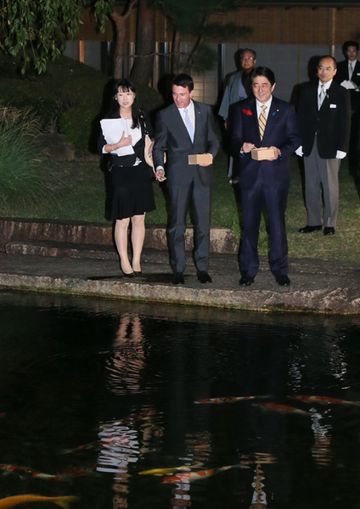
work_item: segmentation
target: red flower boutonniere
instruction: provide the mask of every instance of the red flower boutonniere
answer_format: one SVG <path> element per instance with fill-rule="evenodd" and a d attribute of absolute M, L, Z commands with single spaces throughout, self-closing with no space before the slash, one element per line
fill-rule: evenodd
<path fill-rule="evenodd" d="M 253 116 L 253 114 L 252 110 L 245 108 L 243 108 L 242 111 L 245 115 L 251 117 L 249 116 Z"/>

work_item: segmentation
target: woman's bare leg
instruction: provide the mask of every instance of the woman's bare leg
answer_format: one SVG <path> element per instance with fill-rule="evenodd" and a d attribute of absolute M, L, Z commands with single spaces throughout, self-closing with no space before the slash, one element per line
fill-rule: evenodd
<path fill-rule="evenodd" d="M 138 215 L 132 216 L 131 221 L 132 228 L 131 233 L 131 238 L 133 254 L 132 263 L 132 269 L 137 272 L 141 272 L 141 256 L 144 242 L 145 234 L 145 214 Z"/>
<path fill-rule="evenodd" d="M 130 221 L 130 218 L 125 218 L 116 220 L 114 232 L 114 237 L 116 246 L 120 260 L 120 265 L 122 270 L 126 275 L 133 272 L 128 256 L 128 229 Z"/>

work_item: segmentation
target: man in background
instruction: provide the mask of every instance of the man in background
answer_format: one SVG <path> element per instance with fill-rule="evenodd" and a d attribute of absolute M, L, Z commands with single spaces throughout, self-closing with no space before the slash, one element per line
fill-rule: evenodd
<path fill-rule="evenodd" d="M 360 63 L 358 59 L 359 45 L 357 41 L 347 41 L 343 43 L 342 49 L 345 59 L 337 64 L 337 72 L 334 78 L 335 81 L 345 88 L 349 90 L 351 103 L 351 127 L 349 149 L 348 157 L 349 157 L 350 172 L 355 175 L 359 168 L 360 144 Z M 358 172 L 358 178 L 360 175 Z"/>
<path fill-rule="evenodd" d="M 305 202 L 307 213 L 307 224 L 298 231 L 303 234 L 307 234 L 322 230 L 324 235 L 334 235 L 335 231 L 338 212 L 339 190 L 338 174 L 341 160 L 346 156 L 349 142 L 351 114 L 349 92 L 333 80 L 337 72 L 336 59 L 328 54 L 320 58 L 317 71 L 318 80 L 307 84 L 302 90 L 299 103 L 298 114 L 302 145 L 296 152 L 300 156 L 304 156 L 305 184 Z M 324 204 L 322 215 L 322 196 Z"/>
<path fill-rule="evenodd" d="M 246 48 L 239 50 L 236 54 L 236 58 L 238 70 L 230 75 L 226 85 L 218 114 L 223 118 L 225 130 L 227 128 L 229 110 L 231 105 L 252 95 L 251 77 L 251 73 L 255 67 L 256 61 L 256 52 L 252 49 Z M 228 176 L 230 183 L 235 184 L 238 182 L 239 176 L 238 158 L 229 157 Z"/>

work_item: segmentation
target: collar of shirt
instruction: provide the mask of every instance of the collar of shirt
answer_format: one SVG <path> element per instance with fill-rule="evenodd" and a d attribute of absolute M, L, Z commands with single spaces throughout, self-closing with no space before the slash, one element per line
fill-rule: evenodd
<path fill-rule="evenodd" d="M 331 84 L 333 80 L 332 79 L 328 81 L 325 83 L 321 83 L 319 80 L 318 87 L 318 94 L 319 94 L 321 90 L 321 86 L 324 85 L 324 88 L 323 86 L 325 93 L 328 90 L 331 85 Z"/>
<path fill-rule="evenodd" d="M 195 113 L 194 104 L 192 100 L 191 100 L 189 104 L 186 108 L 178 108 L 179 111 L 183 119 L 184 119 L 184 115 L 185 109 L 188 110 L 188 113 L 191 121 L 194 126 L 195 124 Z"/>
<path fill-rule="evenodd" d="M 267 106 L 265 114 L 266 114 L 266 119 L 267 117 L 271 106 L 272 100 L 272 95 L 269 100 L 267 102 L 263 103 L 257 100 L 256 101 L 257 116 L 259 117 L 260 114 L 262 110 L 261 106 L 264 105 L 266 105 Z"/>

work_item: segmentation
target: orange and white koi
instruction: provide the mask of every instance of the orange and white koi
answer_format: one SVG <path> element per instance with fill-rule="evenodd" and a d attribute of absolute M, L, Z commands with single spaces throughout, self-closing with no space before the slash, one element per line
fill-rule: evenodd
<path fill-rule="evenodd" d="M 345 405 L 360 406 L 360 401 L 355 401 L 345 400 L 340 398 L 336 398 L 328 396 L 316 395 L 292 395 L 287 398 L 307 403 L 316 403 L 324 405 L 332 404 L 337 405 Z"/>
<path fill-rule="evenodd" d="M 163 467 L 144 470 L 139 472 L 139 475 L 152 475 L 157 476 L 172 475 L 176 472 L 189 472 L 194 468 L 200 468 L 198 467 L 202 464 L 197 464 L 193 465 L 185 465 L 174 467 Z"/>
<path fill-rule="evenodd" d="M 70 507 L 70 503 L 76 502 L 79 498 L 75 496 L 46 496 L 31 494 L 24 494 L 20 495 L 11 496 L 0 499 L 0 509 L 6 509 L 14 507 L 21 504 L 25 504 L 33 502 L 42 502 L 51 503 L 57 505 L 63 509 L 67 509 Z"/>
<path fill-rule="evenodd" d="M 194 401 L 195 404 L 216 404 L 229 403 L 233 403 L 241 401 L 248 401 L 258 399 L 267 399 L 271 397 L 268 395 L 262 395 L 258 396 L 250 395 L 248 396 L 238 396 L 218 397 L 203 399 Z"/>
<path fill-rule="evenodd" d="M 0 464 L 0 471 L 8 473 L 15 473 L 21 475 L 23 474 L 31 477 L 36 478 L 54 480 L 59 480 L 61 477 L 56 474 L 50 474 L 36 471 L 28 467 L 24 466 L 15 465 L 7 464 Z"/>
<path fill-rule="evenodd" d="M 310 415 L 307 411 L 300 409 L 294 407 L 286 404 L 280 403 L 270 402 L 267 402 L 263 403 L 255 403 L 252 405 L 266 410 L 282 413 L 296 414 L 303 415 Z"/>
<path fill-rule="evenodd" d="M 193 472 L 188 472 L 180 473 L 173 475 L 169 476 L 165 476 L 162 482 L 166 484 L 189 483 L 211 477 L 221 472 L 229 470 L 235 466 L 233 465 L 223 466 L 223 467 L 207 469 Z"/>

